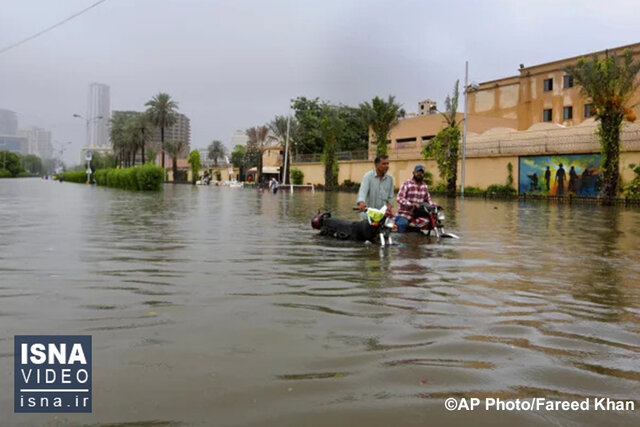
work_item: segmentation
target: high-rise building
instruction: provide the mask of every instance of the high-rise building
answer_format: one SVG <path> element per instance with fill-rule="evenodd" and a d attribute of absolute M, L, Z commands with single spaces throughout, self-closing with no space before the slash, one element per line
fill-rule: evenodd
<path fill-rule="evenodd" d="M 176 113 L 176 122 L 171 126 L 164 130 L 164 137 L 165 143 L 169 141 L 184 141 L 186 145 L 190 145 L 190 119 L 182 113 Z M 160 129 L 157 129 L 151 140 L 159 145 L 161 141 L 161 134 Z"/>
<path fill-rule="evenodd" d="M 35 126 L 30 126 L 18 130 L 18 135 L 25 137 L 28 141 L 27 148 L 27 154 L 33 154 L 41 158 L 53 158 L 53 147 L 51 141 L 51 132 L 42 128 Z"/>
<path fill-rule="evenodd" d="M 16 135 L 18 126 L 17 116 L 15 112 L 8 110 L 4 109 L 0 109 L 0 134 L 5 135 Z"/>
<path fill-rule="evenodd" d="M 232 150 L 238 145 L 246 145 L 249 139 L 245 131 L 240 130 L 236 130 L 233 134 L 231 138 L 231 150 Z"/>
<path fill-rule="evenodd" d="M 185 142 L 185 147 L 180 157 L 182 158 L 186 158 L 190 150 L 190 119 L 185 115 L 180 113 L 176 113 L 176 122 L 171 126 L 164 130 L 164 135 L 165 147 L 167 142 L 174 141 L 181 141 Z M 158 155 L 160 155 L 161 141 L 161 134 L 160 129 L 156 129 L 150 141 L 159 148 Z M 165 151 L 165 166 L 168 165 L 171 160 L 167 153 Z M 158 164 L 162 163 L 159 156 Z"/>
<path fill-rule="evenodd" d="M 0 151 L 8 151 L 13 152 L 17 154 L 26 155 L 28 146 L 28 141 L 26 137 L 11 135 L 0 135 Z"/>
<path fill-rule="evenodd" d="M 91 83 L 89 87 L 87 108 L 87 112 L 84 118 L 86 122 L 87 138 L 86 145 L 94 147 L 107 147 L 110 145 L 109 140 L 108 127 L 110 115 L 110 89 L 108 85 L 97 83 Z"/>

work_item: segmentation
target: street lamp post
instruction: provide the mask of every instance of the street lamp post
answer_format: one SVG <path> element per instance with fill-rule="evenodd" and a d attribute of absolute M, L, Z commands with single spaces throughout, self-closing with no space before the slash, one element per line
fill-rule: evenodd
<path fill-rule="evenodd" d="M 75 113 L 74 112 L 73 117 L 78 118 L 85 120 L 86 124 L 86 146 L 90 146 L 89 123 L 95 120 L 99 120 L 103 118 L 102 114 L 91 118 L 86 118 L 79 114 Z"/>
<path fill-rule="evenodd" d="M 289 160 L 288 157 L 289 140 L 290 124 L 291 113 L 289 112 L 287 119 L 286 138 L 285 142 L 284 163 L 284 169 L 282 177 L 282 184 L 286 185 L 288 178 L 288 174 L 289 172 L 287 168 L 287 164 Z M 293 192 L 293 187 L 291 186 L 289 191 Z"/>
<path fill-rule="evenodd" d="M 465 61 L 465 69 L 464 98 L 464 110 L 463 133 L 462 150 L 461 173 L 461 197 L 464 198 L 465 180 L 465 172 L 466 150 L 466 142 L 468 105 L 467 101 L 468 97 L 468 61 Z"/>
<path fill-rule="evenodd" d="M 60 170 L 59 172 L 58 168 L 62 169 L 62 165 L 64 164 L 63 160 L 62 160 L 64 152 L 68 145 L 69 145 L 73 142 L 70 141 L 63 143 L 58 143 L 59 145 L 59 150 L 58 148 L 59 156 L 60 166 L 55 166 L 54 164 L 55 171 L 53 172 L 58 173 L 62 171 Z"/>
<path fill-rule="evenodd" d="M 465 61 L 465 72 L 464 95 L 464 115 L 463 124 L 462 147 L 461 174 L 461 197 L 464 198 L 465 180 L 466 149 L 467 124 L 468 114 L 468 93 L 473 90 L 474 91 L 478 89 L 478 86 L 475 84 L 468 85 L 468 61 Z"/>

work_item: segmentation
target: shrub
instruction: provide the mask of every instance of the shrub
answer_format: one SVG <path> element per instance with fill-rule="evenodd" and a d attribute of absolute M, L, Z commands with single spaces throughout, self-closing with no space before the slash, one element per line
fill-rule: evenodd
<path fill-rule="evenodd" d="M 630 167 L 636 175 L 632 181 L 624 187 L 625 195 L 627 197 L 634 200 L 640 200 L 640 166 L 636 166 L 635 164 L 631 164 Z"/>
<path fill-rule="evenodd" d="M 87 175 L 86 171 L 82 170 L 76 171 L 68 171 L 60 173 L 59 177 L 61 176 L 63 181 L 69 182 L 80 183 L 86 183 L 87 179 Z"/>
<path fill-rule="evenodd" d="M 98 170 L 94 175 L 95 180 L 98 185 L 135 191 L 157 191 L 162 188 L 163 178 L 163 169 L 159 166 L 151 164 L 145 164 L 143 165 L 129 168 L 117 169 L 114 168 Z"/>
<path fill-rule="evenodd" d="M 447 191 L 446 183 L 442 182 L 439 182 L 429 188 L 431 193 L 439 194 L 446 193 Z"/>
<path fill-rule="evenodd" d="M 0 168 L 0 178 L 7 178 L 12 176 L 11 172 L 9 170 Z"/>
<path fill-rule="evenodd" d="M 517 193 L 516 189 L 509 185 L 492 184 L 487 188 L 486 192 L 489 197 L 507 198 L 511 198 L 516 197 Z"/>
<path fill-rule="evenodd" d="M 293 168 L 295 169 L 291 169 L 290 174 L 291 180 L 295 185 L 299 185 L 303 184 L 304 178 L 304 174 L 301 170 L 297 169 Z"/>
<path fill-rule="evenodd" d="M 354 188 L 359 187 L 359 184 L 348 179 L 343 182 L 342 187 L 347 188 Z"/>
<path fill-rule="evenodd" d="M 478 187 L 470 186 L 466 187 L 465 185 L 465 196 L 481 196 L 485 194 L 485 191 Z"/>

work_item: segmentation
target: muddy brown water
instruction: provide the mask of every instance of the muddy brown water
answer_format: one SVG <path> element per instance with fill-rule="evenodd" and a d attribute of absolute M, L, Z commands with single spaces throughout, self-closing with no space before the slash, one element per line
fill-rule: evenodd
<path fill-rule="evenodd" d="M 438 241 L 415 235 L 397 236 L 398 245 L 386 248 L 319 237 L 308 223 L 319 207 L 328 207 L 339 217 L 353 217 L 354 194 L 311 192 L 260 194 L 254 190 L 214 187 L 168 186 L 159 194 L 144 194 L 36 179 L 0 180 L 0 425 L 445 425 L 638 425 L 640 418 L 640 210 L 481 200 L 439 200 L 446 208 L 448 227 L 462 239 Z M 90 334 L 93 338 L 93 414 L 13 414 L 13 336 L 21 334 Z M 568 400 L 602 397 L 636 401 L 635 412 L 587 411 L 446 411 L 444 402 L 447 397 Z"/>

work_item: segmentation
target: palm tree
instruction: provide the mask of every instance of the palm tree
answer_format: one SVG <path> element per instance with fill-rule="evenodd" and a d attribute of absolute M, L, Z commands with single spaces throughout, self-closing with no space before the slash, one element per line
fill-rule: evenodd
<path fill-rule="evenodd" d="M 397 124 L 399 119 L 405 116 L 405 111 L 401 109 L 399 104 L 395 104 L 395 96 L 389 96 L 387 101 L 376 96 L 372 100 L 371 105 L 368 101 L 360 105 L 363 119 L 367 125 L 374 132 L 377 149 L 377 155 L 387 155 L 387 137 L 393 127 Z"/>
<path fill-rule="evenodd" d="M 124 165 L 126 161 L 129 148 L 129 136 L 127 130 L 127 116 L 123 114 L 114 114 L 111 121 L 110 137 L 114 154 L 116 161 L 116 165 Z"/>
<path fill-rule="evenodd" d="M 166 146 L 166 150 L 172 160 L 173 183 L 177 182 L 177 160 L 180 156 L 184 156 L 185 154 L 184 152 L 186 147 L 188 147 L 185 141 L 180 140 L 171 141 L 167 142 Z"/>
<path fill-rule="evenodd" d="M 218 159 L 224 158 L 225 152 L 225 148 L 220 140 L 213 140 L 207 149 L 208 151 L 207 155 L 209 160 L 213 160 L 216 169 L 218 165 Z"/>
<path fill-rule="evenodd" d="M 133 134 L 136 145 L 141 151 L 141 155 L 142 163 L 146 163 L 145 150 L 146 146 L 150 139 L 152 135 L 153 127 L 147 115 L 145 114 L 136 114 L 132 121 Z M 134 163 L 135 161 L 135 155 L 134 157 Z"/>
<path fill-rule="evenodd" d="M 620 133 L 623 120 L 636 121 L 635 112 L 627 105 L 638 87 L 639 83 L 636 78 L 640 70 L 640 62 L 634 62 L 631 51 L 627 49 L 621 58 L 615 55 L 611 56 L 606 53 L 604 58 L 599 59 L 595 56 L 591 58 L 580 58 L 576 64 L 565 68 L 565 72 L 573 77 L 580 90 L 581 94 L 592 103 L 592 112 L 598 123 L 597 132 L 601 143 L 602 159 L 603 185 L 602 191 L 604 204 L 611 205 L 616 196 L 619 180 L 619 167 Z"/>
<path fill-rule="evenodd" d="M 269 127 L 263 125 L 250 128 L 245 131 L 249 139 L 248 144 L 248 151 L 254 150 L 258 152 L 259 154 L 256 176 L 256 182 L 259 186 L 262 174 L 263 154 L 268 144 Z"/>
<path fill-rule="evenodd" d="M 161 152 L 162 158 L 161 163 L 163 170 L 165 167 L 165 146 L 164 135 L 165 129 L 176 123 L 176 111 L 178 107 L 178 104 L 172 100 L 168 94 L 164 93 L 159 93 L 144 105 L 148 107 L 146 113 L 148 114 L 150 122 L 154 125 L 160 128 L 161 134 Z"/>

